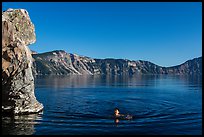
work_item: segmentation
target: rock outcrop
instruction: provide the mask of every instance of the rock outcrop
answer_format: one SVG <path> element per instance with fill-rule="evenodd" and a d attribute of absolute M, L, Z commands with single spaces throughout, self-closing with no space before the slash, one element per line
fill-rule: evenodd
<path fill-rule="evenodd" d="M 18 114 L 22 114 L 37 113 L 43 109 L 43 105 L 37 101 L 34 92 L 34 79 L 32 73 L 32 59 L 31 52 L 28 47 L 28 45 L 34 43 L 36 39 L 34 26 L 31 21 L 27 11 L 23 9 L 9 9 L 6 11 L 2 12 L 2 113 Z"/>
<path fill-rule="evenodd" d="M 93 61 L 95 60 L 88 57 L 84 57 L 74 54 L 66 53 L 65 51 L 61 50 L 55 50 L 57 51 L 48 52 L 40 54 L 34 54 L 32 55 L 34 59 L 33 72 L 36 75 L 71 75 L 78 74 L 76 75 L 88 74 L 92 75 L 93 74 L 92 69 L 93 65 L 89 63 L 95 62 Z"/>
<path fill-rule="evenodd" d="M 38 54 L 34 54 L 32 55 L 34 59 L 33 71 L 35 75 L 74 75 L 72 74 L 82 75 L 86 74 L 91 75 L 102 74 L 109 75 L 120 75 L 149 74 L 161 74 L 184 75 L 202 75 L 202 57 L 196 58 L 192 60 L 187 61 L 184 63 L 180 65 L 171 67 L 162 67 L 148 61 L 141 61 L 143 60 L 133 61 L 125 59 L 94 59 L 89 57 L 81 56 L 80 56 L 76 54 L 66 53 L 66 52 L 62 50 L 58 50 L 56 51 L 49 52 Z"/>
<path fill-rule="evenodd" d="M 176 66 L 168 67 L 166 71 L 167 74 L 179 74 L 177 75 L 182 74 L 197 75 L 202 75 L 202 57 L 198 57 L 200 58 L 195 58 L 191 60 L 189 60 L 185 62 L 180 65 Z"/>

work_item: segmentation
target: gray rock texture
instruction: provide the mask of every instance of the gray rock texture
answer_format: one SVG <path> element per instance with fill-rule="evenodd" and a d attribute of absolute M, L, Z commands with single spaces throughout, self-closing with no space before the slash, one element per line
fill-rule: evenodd
<path fill-rule="evenodd" d="M 34 79 L 32 73 L 32 63 L 33 59 L 32 58 L 30 48 L 29 50 L 28 45 L 33 43 L 36 41 L 35 30 L 34 26 L 31 21 L 27 11 L 23 9 L 9 9 L 6 11 L 2 12 L 2 112 L 5 113 L 18 114 L 22 114 L 37 113 L 43 109 L 43 105 L 37 101 L 34 92 Z"/>
<path fill-rule="evenodd" d="M 102 75 L 132 75 L 136 74 L 136 75 L 140 74 L 155 75 L 165 74 L 174 75 L 202 75 L 202 57 L 192 59 L 185 62 L 179 65 L 170 67 L 162 67 L 148 61 L 138 60 L 137 61 L 124 59 L 95 59 L 88 57 L 84 56 L 80 56 L 76 54 L 66 53 L 65 51 L 61 50 L 56 50 L 54 51 L 37 54 L 33 54 L 34 62 L 33 69 L 34 75 Z"/>

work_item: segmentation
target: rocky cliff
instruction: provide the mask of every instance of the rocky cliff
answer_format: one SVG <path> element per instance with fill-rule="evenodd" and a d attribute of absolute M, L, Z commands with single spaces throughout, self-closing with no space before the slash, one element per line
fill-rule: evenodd
<path fill-rule="evenodd" d="M 48 52 L 40 54 L 34 54 L 32 55 L 34 59 L 33 72 L 36 75 L 62 75 L 75 74 L 79 75 L 86 74 L 93 74 L 93 69 L 92 69 L 94 64 L 93 63 L 95 60 L 88 57 L 85 57 L 74 54 L 66 53 L 65 51 L 61 50 L 55 50 L 57 51 Z"/>
<path fill-rule="evenodd" d="M 201 75 L 202 73 L 202 57 L 196 58 L 192 60 L 190 60 L 180 65 L 171 67 L 162 67 L 148 61 L 141 61 L 143 60 L 133 61 L 125 59 L 94 59 L 89 57 L 81 56 L 74 54 L 64 52 L 66 51 L 61 50 L 57 50 L 55 51 L 38 54 L 33 54 L 34 62 L 34 64 L 33 71 L 35 75 L 64 75 L 77 74 L 81 75 L 88 74 L 92 75 L 99 74 L 104 74 L 119 75 L 126 74 L 124 75 L 145 74 L 170 74 L 183 75 L 196 74 Z"/>
<path fill-rule="evenodd" d="M 26 114 L 39 112 L 43 109 L 43 105 L 37 101 L 34 92 L 34 80 L 31 67 L 32 65 L 32 58 L 31 53 L 27 45 L 34 43 L 36 39 L 34 26 L 31 21 L 27 11 L 23 9 L 9 9 L 6 11 L 2 12 L 2 113 L 21 114 Z"/>
<path fill-rule="evenodd" d="M 181 65 L 170 67 L 167 68 L 166 71 L 167 74 L 183 74 L 198 75 L 202 75 L 202 57 L 198 57 L 200 58 L 195 58 L 191 60 L 189 60 L 181 64 Z"/>

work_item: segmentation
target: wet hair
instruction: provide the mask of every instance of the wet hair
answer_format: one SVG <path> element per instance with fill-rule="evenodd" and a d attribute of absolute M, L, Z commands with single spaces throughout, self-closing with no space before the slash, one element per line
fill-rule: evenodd
<path fill-rule="evenodd" d="M 116 107 L 114 110 L 114 111 L 118 110 L 118 111 L 120 110 Z"/>
<path fill-rule="evenodd" d="M 114 110 L 114 116 L 117 117 L 116 114 L 117 109 L 118 111 L 120 110 L 116 107 Z"/>

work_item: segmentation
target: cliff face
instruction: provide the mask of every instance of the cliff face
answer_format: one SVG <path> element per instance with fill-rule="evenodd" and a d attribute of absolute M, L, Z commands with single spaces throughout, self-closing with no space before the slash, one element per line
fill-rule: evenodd
<path fill-rule="evenodd" d="M 32 58 L 31 53 L 27 45 L 34 43 L 36 40 L 34 26 L 30 19 L 27 11 L 23 9 L 9 9 L 6 11 L 2 12 L 2 112 L 5 113 L 19 114 L 26 113 L 35 113 L 40 111 L 43 109 L 43 105 L 37 101 L 34 92 L 34 80 L 31 67 L 32 65 Z"/>
<path fill-rule="evenodd" d="M 188 74 L 193 75 L 195 74 L 202 75 L 202 57 L 198 57 L 200 58 L 195 58 L 191 60 L 189 60 L 182 64 L 177 66 L 169 67 L 167 69 L 167 73 L 170 74 Z"/>
<path fill-rule="evenodd" d="M 59 51 L 55 51 L 39 54 L 34 54 L 32 55 L 34 59 L 33 72 L 36 75 L 61 75 L 76 74 L 80 75 L 85 74 L 92 74 L 91 66 L 89 63 L 92 62 L 93 59 L 86 57 L 82 57 L 75 54 L 69 54 L 62 50 L 57 50 Z"/>
<path fill-rule="evenodd" d="M 74 54 L 66 53 L 65 51 L 59 50 L 58 51 L 54 51 L 45 53 L 37 54 L 33 54 L 34 61 L 34 65 L 33 70 L 35 75 L 60 75 L 81 74 L 79 75 L 88 74 L 92 75 L 99 74 L 104 74 L 119 75 L 126 74 L 124 75 L 143 74 L 170 74 L 183 75 L 196 74 L 201 75 L 202 73 L 202 57 L 193 59 L 186 62 L 180 65 L 172 67 L 162 67 L 147 61 L 143 61 L 141 60 L 137 61 L 133 61 L 125 59 L 94 59 L 87 57 Z"/>

